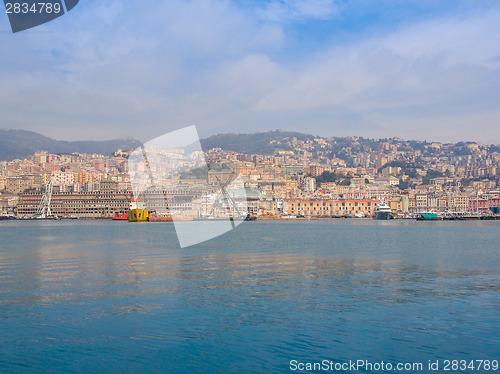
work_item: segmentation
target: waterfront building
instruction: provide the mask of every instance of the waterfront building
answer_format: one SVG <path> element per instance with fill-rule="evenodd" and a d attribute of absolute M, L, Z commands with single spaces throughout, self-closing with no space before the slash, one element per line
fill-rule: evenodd
<path fill-rule="evenodd" d="M 286 213 L 292 215 L 315 216 L 354 216 L 357 214 L 367 216 L 371 216 L 379 200 L 371 199 L 343 199 L 339 200 L 291 200 L 286 202 Z"/>
<path fill-rule="evenodd" d="M 334 200 L 293 200 L 286 202 L 286 210 L 288 214 L 292 215 L 315 216 L 330 216 L 334 214 Z"/>
<path fill-rule="evenodd" d="M 474 212 L 489 213 L 493 212 L 500 213 L 500 198 L 496 197 L 487 199 L 485 198 L 471 199 L 469 201 L 469 211 Z"/>
<path fill-rule="evenodd" d="M 334 201 L 334 215 L 349 216 L 354 216 L 357 214 L 361 214 L 365 216 L 370 216 L 372 215 L 377 203 L 379 203 L 379 200 L 371 199 L 349 199 L 347 200 L 340 200 Z"/>
<path fill-rule="evenodd" d="M 453 211 L 467 211 L 469 208 L 470 198 L 469 196 L 459 195 L 453 195 L 455 196 L 450 196 L 449 201 L 449 209 Z"/>
<path fill-rule="evenodd" d="M 131 198 L 131 193 L 127 191 L 115 191 L 107 190 L 98 192 L 84 193 L 56 193 L 52 195 L 51 208 L 52 214 L 60 217 L 67 216 L 71 216 L 90 219 L 94 218 L 112 218 L 116 213 L 123 214 L 128 212 Z M 31 217 L 36 213 L 43 195 L 43 192 L 27 192 L 19 195 L 19 202 L 17 206 L 17 214 L 18 218 L 27 218 Z"/>
<path fill-rule="evenodd" d="M 5 212 L 10 212 L 8 213 L 14 212 L 18 204 L 19 200 L 19 196 L 10 194 L 0 194 L 0 213 Z"/>

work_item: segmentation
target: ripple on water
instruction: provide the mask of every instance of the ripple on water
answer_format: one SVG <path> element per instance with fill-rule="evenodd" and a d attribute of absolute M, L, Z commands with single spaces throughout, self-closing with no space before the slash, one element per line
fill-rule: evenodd
<path fill-rule="evenodd" d="M 245 223 L 232 233 L 194 247 L 179 249 L 172 228 L 167 225 L 116 225 L 106 222 L 0 226 L 0 328 L 0 372 L 71 372 L 108 371 L 227 372 L 288 372 L 289 359 L 329 359 L 340 362 L 355 359 L 421 361 L 438 357 L 494 358 L 500 345 L 500 254 L 496 246 L 500 233 L 496 224 L 422 226 L 409 223 L 380 225 L 362 220 L 359 224 L 331 221 L 302 223 Z M 15 228 L 15 238 L 5 230 Z"/>

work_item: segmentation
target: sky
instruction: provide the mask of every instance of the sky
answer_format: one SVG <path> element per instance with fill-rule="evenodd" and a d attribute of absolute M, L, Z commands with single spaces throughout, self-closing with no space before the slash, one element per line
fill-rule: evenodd
<path fill-rule="evenodd" d="M 15 34 L 11 32 L 6 13 L 0 12 L 0 128 L 32 130 L 60 140 L 99 140 L 128 137 L 146 141 L 186 126 L 196 125 L 201 137 L 227 132 L 248 133 L 280 129 L 304 132 L 321 136 L 361 136 L 371 138 L 399 137 L 405 139 L 451 142 L 466 140 L 500 144 L 500 1 L 430 0 L 305 0 L 161 0 L 80 0 L 79 5 L 66 15 L 39 27 Z"/>

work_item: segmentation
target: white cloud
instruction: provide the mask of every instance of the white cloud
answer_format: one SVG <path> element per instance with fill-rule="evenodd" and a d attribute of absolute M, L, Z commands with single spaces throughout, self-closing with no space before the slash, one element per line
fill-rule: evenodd
<path fill-rule="evenodd" d="M 491 121 L 494 116 L 483 116 L 484 112 L 496 107 L 500 91 L 500 76 L 498 68 L 500 49 L 500 43 L 497 36 L 500 32 L 499 13 L 485 15 L 477 15 L 464 19 L 428 22 L 403 28 L 394 33 L 355 44 L 337 47 L 311 57 L 299 66 L 293 68 L 282 66 L 275 67 L 276 75 L 287 78 L 272 87 L 254 102 L 252 110 L 268 113 L 292 111 L 315 112 L 322 109 L 325 114 L 355 112 L 369 126 L 380 124 L 412 128 L 421 118 L 422 124 L 421 130 L 427 129 L 426 123 L 437 124 L 445 116 L 449 123 L 456 112 L 457 122 L 456 130 L 459 134 L 465 125 L 464 118 L 482 117 Z M 475 125 L 475 130 L 490 129 L 496 121 Z M 413 114 L 413 120 L 400 121 L 400 114 L 406 112 Z M 267 71 L 268 61 L 262 63 L 263 71 Z M 471 132 L 471 128 L 464 127 L 464 132 Z M 500 135 L 497 130 L 497 142 Z"/>
<path fill-rule="evenodd" d="M 381 41 L 381 45 L 399 56 L 413 60 L 424 59 L 437 59 L 442 67 L 448 68 L 457 65 L 478 65 L 493 68 L 499 68 L 500 64 L 498 60 L 500 53 L 500 40 L 497 36 L 500 32 L 500 12 L 494 11 L 469 15 L 465 17 L 424 22 L 405 28 Z"/>
<path fill-rule="evenodd" d="M 338 8 L 333 0 L 273 0 L 266 3 L 259 11 L 259 15 L 262 19 L 277 22 L 292 20 L 304 20 L 312 18 L 321 19 L 326 19 L 330 18 L 338 13 Z"/>
<path fill-rule="evenodd" d="M 286 25 L 308 19 L 333 18 L 339 11 L 334 1 L 267 1 L 265 6 L 250 11 L 227 0 L 174 0 L 166 2 L 107 1 L 89 0 L 65 16 L 41 28 L 45 33 L 28 33 L 1 39 L 0 46 L 5 53 L 0 60 L 0 96 L 1 126 L 33 129 L 60 138 L 109 138 L 119 136 L 135 136 L 145 140 L 186 125 L 197 124 L 202 135 L 225 131 L 248 131 L 280 128 L 302 130 L 327 135 L 347 135 L 394 136 L 431 137 L 440 123 L 457 134 L 469 134 L 473 140 L 481 130 L 500 141 L 500 134 L 494 130 L 497 100 L 500 95 L 500 38 L 500 14 L 493 12 L 415 23 L 389 33 L 342 45 L 325 45 L 321 53 L 302 55 L 300 50 L 289 54 L 288 58 L 276 57 L 287 45 Z M 472 128 L 467 124 L 475 118 L 482 119 Z"/>

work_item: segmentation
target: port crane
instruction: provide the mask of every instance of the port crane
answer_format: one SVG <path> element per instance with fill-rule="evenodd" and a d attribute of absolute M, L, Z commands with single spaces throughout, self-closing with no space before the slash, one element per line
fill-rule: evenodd
<path fill-rule="evenodd" d="M 227 179 L 226 181 L 222 182 L 218 176 L 215 176 L 220 188 L 220 193 L 212 206 L 211 213 L 210 211 L 210 216 L 214 216 L 216 210 L 220 209 L 221 207 L 226 210 L 230 219 L 233 229 L 235 226 L 234 220 L 235 216 L 235 212 L 240 213 L 238 208 L 234 200 L 227 191 L 227 187 L 232 181 L 234 174 L 234 170 L 231 175 Z"/>
<path fill-rule="evenodd" d="M 43 195 L 39 205 L 37 211 L 33 217 L 33 218 L 44 219 L 50 218 L 52 217 L 51 206 L 51 202 L 53 190 L 53 181 L 52 176 L 49 180 L 49 181 L 45 187 L 45 191 L 44 195 Z"/>

